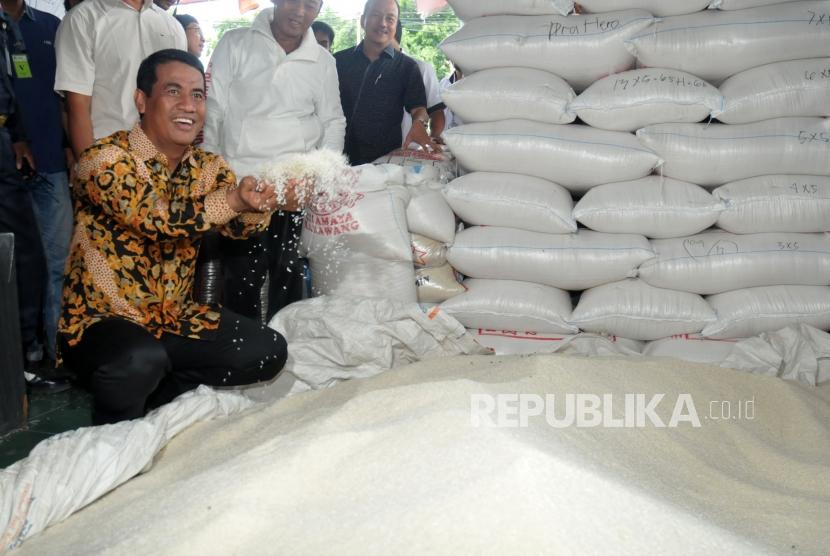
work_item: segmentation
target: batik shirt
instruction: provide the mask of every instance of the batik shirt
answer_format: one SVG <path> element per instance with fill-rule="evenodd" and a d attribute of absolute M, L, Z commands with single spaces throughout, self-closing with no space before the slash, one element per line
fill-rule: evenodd
<path fill-rule="evenodd" d="M 77 344 L 86 328 L 102 319 L 117 317 L 133 320 L 158 337 L 166 333 L 208 340 L 219 326 L 219 307 L 196 304 L 191 297 L 201 236 L 215 226 L 227 237 L 244 238 L 267 227 L 269 216 L 261 214 L 233 212 L 226 200 L 227 189 L 236 185 L 235 175 L 221 157 L 197 148 L 189 148 L 172 174 L 166 156 L 159 152 L 137 124 L 131 131 L 118 132 L 98 141 L 81 155 L 77 177 L 73 185 L 76 223 L 67 270 L 60 330 L 72 345 Z"/>

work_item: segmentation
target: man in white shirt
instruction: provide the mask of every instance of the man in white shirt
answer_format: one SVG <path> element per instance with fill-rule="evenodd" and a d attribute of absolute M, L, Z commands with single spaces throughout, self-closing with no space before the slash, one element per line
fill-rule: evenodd
<path fill-rule="evenodd" d="M 335 61 L 327 51 L 319 46 L 310 27 L 322 7 L 322 0 L 274 0 L 274 10 L 263 10 L 250 27 L 230 30 L 222 38 L 213 53 L 207 74 L 208 82 L 207 114 L 203 148 L 223 155 L 237 175 L 258 175 L 263 167 L 286 155 L 324 148 L 343 152 L 346 122 L 342 112 Z M 244 315 L 258 318 L 262 313 L 259 294 L 266 273 L 270 274 L 267 319 L 284 305 L 302 298 L 302 268 L 297 253 L 301 224 L 299 215 L 291 213 L 274 214 L 266 235 L 247 242 L 227 242 L 223 247 L 224 305 Z"/>
<path fill-rule="evenodd" d="M 56 40 L 57 69 L 55 84 L 55 91 L 66 96 L 70 142 L 76 157 L 96 140 L 120 130 L 132 128 L 139 118 L 134 102 L 135 80 L 140 62 L 154 52 L 167 48 L 186 49 L 185 33 L 179 23 L 150 0 L 86 0 L 67 13 L 58 29 Z"/>
<path fill-rule="evenodd" d="M 421 74 L 425 89 L 427 102 L 427 112 L 429 116 L 429 134 L 437 144 L 444 144 L 441 135 L 445 128 L 444 110 L 445 106 L 441 98 L 441 91 L 436 71 L 432 65 L 422 60 L 410 56 L 416 63 Z M 402 136 L 406 138 L 412 126 L 412 116 L 404 109 L 402 124 Z M 397 24 L 394 44 L 395 50 L 402 51 L 401 43 L 403 31 L 400 19 Z M 419 147 L 415 143 L 413 147 Z"/>

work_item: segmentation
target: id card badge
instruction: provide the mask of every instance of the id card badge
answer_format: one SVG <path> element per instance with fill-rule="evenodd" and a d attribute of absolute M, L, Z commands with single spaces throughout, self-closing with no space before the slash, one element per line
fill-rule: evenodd
<path fill-rule="evenodd" d="M 19 79 L 32 78 L 31 68 L 26 54 L 14 54 L 11 56 L 12 60 L 12 64 L 14 68 L 15 76 Z"/>

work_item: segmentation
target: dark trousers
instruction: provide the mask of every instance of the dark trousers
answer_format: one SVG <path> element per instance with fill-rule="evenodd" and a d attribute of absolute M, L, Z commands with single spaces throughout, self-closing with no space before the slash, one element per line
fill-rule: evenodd
<path fill-rule="evenodd" d="M 277 212 L 273 214 L 268 230 L 250 239 L 239 241 L 222 237 L 223 269 L 223 305 L 242 315 L 259 320 L 264 316 L 266 323 L 281 309 L 287 305 L 303 298 L 304 274 L 304 265 L 298 253 L 302 224 L 300 213 Z M 269 276 L 267 307 L 263 310 L 260 292 L 267 276 Z"/>
<path fill-rule="evenodd" d="M 280 334 L 222 308 L 219 331 L 212 340 L 193 339 L 166 333 L 159 340 L 140 325 L 125 319 L 113 318 L 95 323 L 85 331 L 80 342 L 71 348 L 62 338 L 62 353 L 66 366 L 77 374 L 79 381 L 93 393 L 93 423 L 97 425 L 142 417 L 146 411 L 172 401 L 177 396 L 202 384 L 217 386 L 239 386 L 272 379 L 284 365 L 287 357 L 286 341 Z"/>
<path fill-rule="evenodd" d="M 14 256 L 17 279 L 19 314 L 22 344 L 25 348 L 37 341 L 41 325 L 41 317 L 45 292 L 46 263 L 38 225 L 34 211 L 31 194 L 16 170 L 14 153 L 8 131 L 4 128 L 0 128 L 0 233 L 14 233 Z"/>

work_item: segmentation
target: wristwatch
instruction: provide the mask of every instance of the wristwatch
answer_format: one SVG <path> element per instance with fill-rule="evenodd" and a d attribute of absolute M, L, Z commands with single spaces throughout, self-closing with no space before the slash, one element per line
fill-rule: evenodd
<path fill-rule="evenodd" d="M 425 129 L 427 129 L 430 122 L 429 118 L 425 117 L 423 118 L 418 118 L 417 121 L 421 123 Z"/>

